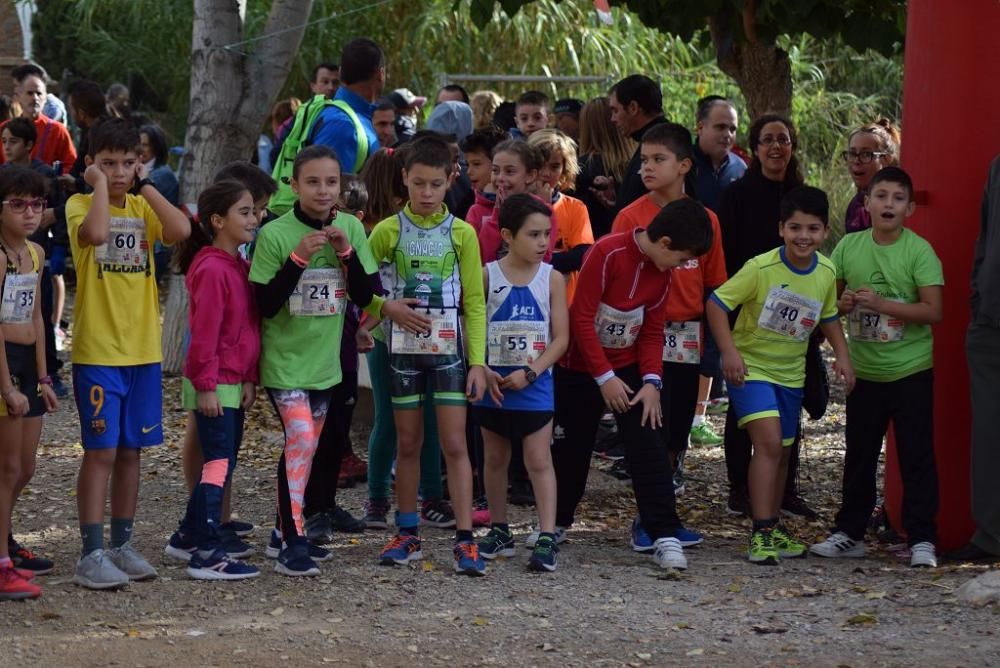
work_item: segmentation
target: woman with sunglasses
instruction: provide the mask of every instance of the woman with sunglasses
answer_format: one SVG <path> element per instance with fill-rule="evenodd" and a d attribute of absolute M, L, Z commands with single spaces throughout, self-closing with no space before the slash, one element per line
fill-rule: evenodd
<path fill-rule="evenodd" d="M 870 215 L 863 204 L 872 178 L 881 168 L 897 165 L 900 145 L 900 132 L 888 119 L 882 118 L 876 122 L 865 125 L 854 130 L 849 136 L 848 149 L 841 152 L 841 157 L 845 162 L 857 189 L 856 194 L 847 207 L 845 218 L 845 233 L 861 231 L 871 227 Z"/>

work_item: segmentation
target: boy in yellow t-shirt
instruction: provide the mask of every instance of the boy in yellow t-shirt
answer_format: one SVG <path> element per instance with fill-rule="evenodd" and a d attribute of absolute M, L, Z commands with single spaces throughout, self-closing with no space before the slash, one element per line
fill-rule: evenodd
<path fill-rule="evenodd" d="M 139 448 L 162 444 L 161 337 L 157 288 L 152 253 L 157 240 L 169 245 L 184 239 L 191 233 L 188 219 L 161 196 L 149 181 L 146 168 L 138 156 L 139 133 L 128 121 L 112 118 L 90 129 L 84 180 L 93 187 L 93 194 L 71 196 L 65 208 L 71 248 L 78 279 L 72 357 L 75 395 L 80 419 L 84 455 L 78 479 L 77 500 L 83 549 L 73 581 L 90 589 L 108 589 L 157 576 L 155 570 L 130 544 L 137 501 L 140 466 Z M 111 550 L 104 550 L 103 519 L 109 478 L 111 482 Z M 129 194 L 134 185 L 140 195 Z"/>

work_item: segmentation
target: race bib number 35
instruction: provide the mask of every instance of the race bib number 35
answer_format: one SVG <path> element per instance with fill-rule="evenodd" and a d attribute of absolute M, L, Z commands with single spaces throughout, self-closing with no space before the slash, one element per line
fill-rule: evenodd
<path fill-rule="evenodd" d="M 504 321 L 490 323 L 488 334 L 488 359 L 490 364 L 504 367 L 525 366 L 536 360 L 545 351 L 548 341 L 547 323 L 538 321 Z"/>
<path fill-rule="evenodd" d="M 144 266 L 148 255 L 149 245 L 146 236 L 146 223 L 141 219 L 117 217 L 111 217 L 109 235 L 105 243 L 95 248 L 95 256 L 98 263 L 132 267 Z"/>
<path fill-rule="evenodd" d="M 878 312 L 858 308 L 851 312 L 848 322 L 849 328 L 849 334 L 852 339 L 858 341 L 887 343 L 888 342 L 899 341 L 903 339 L 904 327 L 903 321 Z"/>
<path fill-rule="evenodd" d="M 37 272 L 28 274 L 6 274 L 2 298 L 0 305 L 0 323 L 13 325 L 18 324 L 27 324 L 32 321 L 35 299 L 35 294 L 38 278 Z"/>
<path fill-rule="evenodd" d="M 822 305 L 819 301 L 810 299 L 776 286 L 770 290 L 758 320 L 758 326 L 763 329 L 801 341 L 806 340 L 818 322 Z"/>
<path fill-rule="evenodd" d="M 643 324 L 644 312 L 643 306 L 629 311 L 622 311 L 601 303 L 598 310 L 595 326 L 602 347 L 610 349 L 620 349 L 627 348 L 633 345 Z"/>
<path fill-rule="evenodd" d="M 421 314 L 431 319 L 431 330 L 422 334 L 412 334 L 393 322 L 391 329 L 391 353 L 396 354 L 435 355 L 458 355 L 458 314 L 456 309 L 431 309 L 429 313 L 421 310 Z"/>
<path fill-rule="evenodd" d="M 303 272 L 297 285 L 288 301 L 290 313 L 294 316 L 330 316 L 344 313 L 346 305 L 346 287 L 342 271 L 336 268 L 310 268 Z"/>
<path fill-rule="evenodd" d="M 690 364 L 699 364 L 701 360 L 701 323 L 697 321 L 689 321 L 685 322 L 670 322 L 666 323 L 664 335 L 665 335 L 662 361 Z"/>

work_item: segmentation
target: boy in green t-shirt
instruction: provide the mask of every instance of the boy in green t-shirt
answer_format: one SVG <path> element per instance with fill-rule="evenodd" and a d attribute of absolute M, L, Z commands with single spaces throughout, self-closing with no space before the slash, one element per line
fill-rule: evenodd
<path fill-rule="evenodd" d="M 753 563 L 775 565 L 780 559 L 805 556 L 806 546 L 793 538 L 777 520 L 788 470 L 789 448 L 795 440 L 802 404 L 806 354 L 809 336 L 818 324 L 836 353 L 835 371 L 844 377 L 849 393 L 855 380 L 837 310 L 834 265 L 816 251 L 828 235 L 828 202 L 824 191 L 804 185 L 789 192 L 781 201 L 779 231 L 785 245 L 750 259 L 738 273 L 714 292 L 707 304 L 706 315 L 722 354 L 722 369 L 730 390 L 730 401 L 740 426 L 748 431 L 754 448 L 749 471 L 749 486 L 753 523 L 747 558 Z M 739 306 L 741 310 L 732 333 L 729 328 L 728 314 Z"/>
<path fill-rule="evenodd" d="M 836 268 L 839 312 L 849 319 L 850 353 L 858 378 L 854 391 L 847 399 L 846 452 L 841 506 L 832 536 L 810 548 L 811 553 L 825 557 L 863 557 L 866 525 L 876 502 L 876 472 L 883 439 L 891 419 L 894 426 L 903 488 L 903 524 L 911 550 L 911 566 L 936 567 L 935 547 L 938 488 L 933 446 L 933 343 L 930 325 L 942 319 L 943 266 L 929 243 L 902 224 L 914 212 L 912 181 L 905 171 L 897 167 L 886 167 L 873 177 L 865 204 L 872 221 L 872 228 L 844 237 L 831 255 Z"/>

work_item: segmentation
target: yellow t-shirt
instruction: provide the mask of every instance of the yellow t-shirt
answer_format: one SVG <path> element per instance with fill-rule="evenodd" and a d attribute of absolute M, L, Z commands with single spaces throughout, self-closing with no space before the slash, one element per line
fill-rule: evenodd
<path fill-rule="evenodd" d="M 66 216 L 73 260 L 77 275 L 77 290 L 74 311 L 74 333 L 71 359 L 74 363 L 110 366 L 130 366 L 161 362 L 162 358 L 160 317 L 153 253 L 155 242 L 162 241 L 162 224 L 146 200 L 140 196 L 126 195 L 125 208 L 110 207 L 111 229 L 107 242 L 100 246 L 81 246 L 79 240 L 80 229 L 94 196 L 77 194 L 69 198 L 66 205 Z"/>

